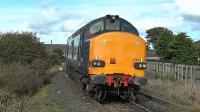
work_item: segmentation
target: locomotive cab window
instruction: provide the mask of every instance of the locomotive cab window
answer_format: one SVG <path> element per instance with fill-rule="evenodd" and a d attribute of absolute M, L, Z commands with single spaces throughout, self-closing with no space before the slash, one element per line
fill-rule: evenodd
<path fill-rule="evenodd" d="M 100 32 L 104 30 L 104 22 L 103 21 L 99 21 L 95 23 L 89 28 L 91 29 L 89 29 L 91 34 L 94 34 Z"/>
<path fill-rule="evenodd" d="M 123 22 L 122 25 L 122 31 L 129 32 L 139 36 L 139 34 L 136 28 L 125 22 Z"/>
<path fill-rule="evenodd" d="M 106 30 L 110 30 L 113 31 L 111 30 L 117 31 L 115 30 L 120 30 L 120 21 L 117 19 L 106 19 Z"/>

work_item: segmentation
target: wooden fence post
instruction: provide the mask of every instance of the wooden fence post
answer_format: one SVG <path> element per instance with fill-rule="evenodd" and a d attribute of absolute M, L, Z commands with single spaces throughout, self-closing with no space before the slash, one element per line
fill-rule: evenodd
<path fill-rule="evenodd" d="M 174 66 L 175 78 L 176 80 L 177 78 L 177 65 L 174 64 L 173 66 Z"/>
<path fill-rule="evenodd" d="M 184 65 L 182 64 L 181 68 L 181 72 L 182 76 L 181 74 L 182 78 L 182 83 L 184 80 L 184 72 L 183 71 Z"/>
<path fill-rule="evenodd" d="M 190 80 L 192 84 L 192 80 L 193 76 L 192 78 L 193 72 L 193 68 L 194 67 L 190 66 Z"/>
<path fill-rule="evenodd" d="M 165 65 L 166 64 L 162 63 L 162 74 L 164 78 L 165 74 L 165 72 L 164 74 L 165 70 Z"/>
<path fill-rule="evenodd" d="M 185 68 L 185 78 L 187 84 L 188 82 L 189 77 L 188 74 L 188 65 L 186 65 Z"/>

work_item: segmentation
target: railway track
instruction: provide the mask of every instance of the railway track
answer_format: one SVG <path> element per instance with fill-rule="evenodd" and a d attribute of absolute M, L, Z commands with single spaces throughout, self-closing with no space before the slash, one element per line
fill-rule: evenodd
<path fill-rule="evenodd" d="M 150 111 L 145 111 L 143 110 L 139 107 L 135 106 L 130 103 L 125 103 L 115 102 L 113 103 L 107 104 L 103 104 L 104 107 L 110 112 L 148 112 Z"/>
<path fill-rule="evenodd" d="M 154 101 L 160 104 L 172 104 L 172 102 L 167 101 L 154 96 L 148 94 L 142 91 L 140 91 L 139 94 L 147 98 L 152 101 Z M 175 105 L 174 103 L 173 105 Z"/>
<path fill-rule="evenodd" d="M 134 107 L 136 107 L 140 110 L 137 111 L 142 112 L 152 112 L 146 108 L 145 107 L 138 104 L 130 100 L 128 100 L 130 104 L 131 105 Z M 122 96 L 120 96 L 122 99 L 127 100 L 127 99 Z"/>
<path fill-rule="evenodd" d="M 86 92 L 81 89 L 81 85 L 70 79 L 69 79 L 68 75 L 64 74 L 66 75 L 64 75 L 67 82 L 72 84 L 75 88 L 77 90 L 83 92 L 84 96 L 83 94 L 82 99 L 84 99 L 88 105 L 92 106 L 93 104 L 93 107 L 94 107 L 94 104 L 95 106 L 95 108 L 94 108 L 93 109 L 93 112 L 152 112 L 150 111 L 149 111 L 143 107 L 133 102 L 129 101 L 126 99 L 122 97 L 121 98 L 121 99 L 126 100 L 127 100 L 126 103 L 120 101 L 108 103 L 101 104 L 93 99 L 89 96 L 88 96 Z"/>
<path fill-rule="evenodd" d="M 84 94 L 82 98 L 82 99 L 86 101 L 86 103 L 92 107 L 93 107 L 93 111 L 91 112 L 163 112 L 155 109 L 154 108 L 156 107 L 153 107 L 149 108 L 149 106 L 141 104 L 140 102 L 138 103 L 136 103 L 127 99 L 122 96 L 119 97 L 124 100 L 124 101 L 113 101 L 105 103 L 100 104 L 100 103 L 96 101 L 87 94 L 85 90 L 84 92 L 81 88 L 81 84 L 77 83 L 78 82 L 72 81 L 66 74 L 65 77 L 67 80 L 67 82 L 71 83 L 75 88 L 76 89 Z M 151 95 L 145 93 L 141 91 L 140 93 L 139 91 L 139 95 L 148 100 L 144 101 L 146 102 L 150 101 L 156 103 L 157 105 L 174 105 L 173 103 L 160 99 Z M 171 112 L 169 111 L 164 111 L 167 112 Z M 159 108 L 159 106 L 158 107 L 155 108 Z M 125 101 L 125 103 L 123 102 Z"/>
<path fill-rule="evenodd" d="M 133 102 L 127 99 L 122 96 L 120 96 L 121 99 L 126 101 L 126 102 L 125 104 L 123 100 L 123 102 L 118 101 L 120 102 L 112 102 L 109 104 L 101 104 L 111 112 L 151 112 L 151 111 L 140 105 L 135 103 L 136 102 Z"/>
<path fill-rule="evenodd" d="M 177 107 L 187 109 L 183 107 L 182 106 L 172 102 L 162 99 L 159 98 L 149 94 L 147 92 L 141 91 L 140 90 L 139 94 L 147 98 L 152 101 L 156 102 L 160 104 L 167 105 L 173 105 Z"/>
<path fill-rule="evenodd" d="M 163 109 L 158 109 L 160 108 L 158 107 L 162 108 L 163 105 L 172 105 L 180 108 L 182 107 L 178 105 L 168 101 L 158 98 L 148 94 L 141 91 L 140 90 L 139 95 L 146 99 L 145 102 L 152 102 L 150 103 L 154 102 L 154 104 L 157 104 L 157 107 L 153 107 L 153 106 L 149 108 L 148 106 L 144 106 L 143 104 L 132 102 L 134 101 L 129 100 L 122 96 L 120 96 L 120 98 L 126 100 L 127 102 L 128 103 L 112 102 L 109 104 L 102 104 L 108 111 L 113 112 L 163 112 Z M 171 110 L 168 110 L 164 109 L 165 112 L 171 112 Z"/>
<path fill-rule="evenodd" d="M 156 107 L 153 107 L 153 106 L 149 108 L 148 106 L 145 106 L 139 102 L 140 103 L 136 103 L 130 100 L 129 100 L 122 96 L 119 97 L 121 98 L 128 101 L 128 103 L 125 103 L 113 102 L 110 104 L 103 104 L 109 111 L 114 112 L 160 112 L 164 111 L 162 109 L 160 110 L 161 109 L 156 109 Z M 158 108 L 164 105 L 166 106 L 167 105 L 172 105 L 180 108 L 182 107 L 178 105 L 173 103 L 156 97 L 148 94 L 142 91 L 139 92 L 140 98 L 141 96 L 144 98 L 141 98 L 146 100 L 143 102 L 150 102 L 158 105 L 157 108 Z M 172 112 L 169 110 L 165 110 L 165 112 Z"/>

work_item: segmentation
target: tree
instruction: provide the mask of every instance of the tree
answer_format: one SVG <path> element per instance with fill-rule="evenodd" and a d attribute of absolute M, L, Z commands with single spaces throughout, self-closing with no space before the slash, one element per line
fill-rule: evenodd
<path fill-rule="evenodd" d="M 171 62 L 185 64 L 197 64 L 198 62 L 198 56 L 199 58 L 198 50 L 193 44 L 193 42 L 186 33 L 182 32 L 178 33 L 174 38 L 173 41 L 169 44 L 168 49 L 169 52 L 171 57 Z"/>
<path fill-rule="evenodd" d="M 144 37 L 148 40 L 147 41 L 148 46 L 151 46 L 152 45 L 154 49 L 155 45 L 155 44 L 157 40 L 157 39 L 163 35 L 163 33 L 166 34 L 173 35 L 173 32 L 170 30 L 166 28 L 162 27 L 157 27 L 150 29 L 146 31 L 147 35 Z"/>
<path fill-rule="evenodd" d="M 58 54 L 60 58 L 60 59 L 64 59 L 63 53 L 64 54 L 62 50 L 58 48 L 56 49 L 54 49 L 53 52 Z"/>
<path fill-rule="evenodd" d="M 59 55 L 60 54 L 58 54 L 54 52 L 49 52 L 48 55 L 48 61 L 51 66 L 57 65 L 61 63 L 61 59 Z"/>
<path fill-rule="evenodd" d="M 44 59 L 46 58 L 46 54 L 45 47 L 39 40 L 35 33 L 29 32 L 21 32 L 23 33 L 15 32 L 8 32 L 6 33 L 1 33 L 0 36 L 0 63 L 16 63 L 27 64 L 31 64 L 34 60 L 39 59 Z"/>
<path fill-rule="evenodd" d="M 171 58 L 168 50 L 168 46 L 170 42 L 174 39 L 174 36 L 172 32 L 166 31 L 161 31 L 159 34 L 159 36 L 155 42 L 154 45 L 155 50 L 158 55 L 163 56 L 161 57 L 165 60 L 169 60 L 167 59 Z"/>
<path fill-rule="evenodd" d="M 53 49 L 53 51 L 52 52 L 48 52 L 48 61 L 51 66 L 57 65 L 61 64 L 64 60 L 63 51 L 61 49 L 57 48 L 58 49 Z"/>
<path fill-rule="evenodd" d="M 146 31 L 147 33 L 146 39 L 147 37 L 148 44 L 152 43 L 155 50 L 158 55 L 162 56 L 164 62 L 168 62 L 180 64 L 187 64 L 196 65 L 200 65 L 200 63 L 198 60 L 199 57 L 200 59 L 200 49 L 194 47 L 192 39 L 186 34 L 187 33 L 181 32 L 176 35 L 171 31 L 166 28 L 160 27 L 156 27 L 158 28 L 153 28 L 149 30 Z"/>

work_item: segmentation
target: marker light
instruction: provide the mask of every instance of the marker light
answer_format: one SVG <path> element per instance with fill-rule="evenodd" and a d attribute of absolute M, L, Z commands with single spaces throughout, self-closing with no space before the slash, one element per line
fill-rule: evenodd
<path fill-rule="evenodd" d="M 95 67 L 104 67 L 105 66 L 105 62 L 101 60 L 93 60 L 92 62 L 92 66 Z"/>
<path fill-rule="evenodd" d="M 146 69 L 146 63 L 139 62 L 135 62 L 137 63 L 134 63 L 134 67 L 137 69 Z"/>

